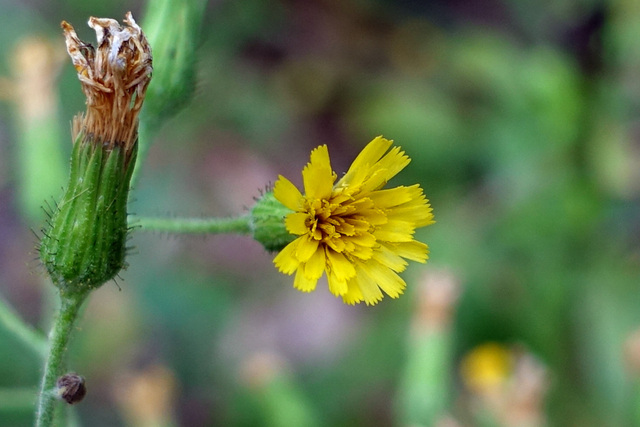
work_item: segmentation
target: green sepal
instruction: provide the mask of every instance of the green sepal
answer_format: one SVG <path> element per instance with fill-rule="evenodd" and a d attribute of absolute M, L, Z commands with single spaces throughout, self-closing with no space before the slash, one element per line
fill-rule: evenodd
<path fill-rule="evenodd" d="M 287 231 L 285 224 L 285 217 L 293 211 L 286 207 L 275 198 L 272 192 L 266 192 L 256 203 L 251 211 L 251 227 L 253 234 L 253 238 L 260 243 L 269 251 L 280 251 L 297 237 Z"/>
<path fill-rule="evenodd" d="M 72 152 L 69 184 L 62 199 L 58 204 L 47 229 L 43 229 L 43 236 L 40 247 L 40 256 L 55 285 L 65 294 L 79 294 L 98 287 L 115 276 L 125 265 L 126 241 L 128 232 L 127 217 L 127 203 L 130 179 L 135 162 L 136 145 L 129 153 L 122 146 L 108 147 L 98 142 L 83 139 L 83 135 L 79 135 Z"/>

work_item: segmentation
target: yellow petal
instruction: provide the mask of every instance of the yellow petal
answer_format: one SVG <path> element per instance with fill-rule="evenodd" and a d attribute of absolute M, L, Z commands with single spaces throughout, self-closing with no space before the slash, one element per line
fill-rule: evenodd
<path fill-rule="evenodd" d="M 373 251 L 374 251 L 372 247 L 360 246 L 356 246 L 350 253 L 351 256 L 359 259 L 363 261 L 370 259 L 373 255 Z"/>
<path fill-rule="evenodd" d="M 361 267 L 357 269 L 357 275 L 355 281 L 362 295 L 363 299 L 367 305 L 374 305 L 383 299 L 383 294 L 377 284 L 367 276 L 364 272 Z"/>
<path fill-rule="evenodd" d="M 295 288 L 303 292 L 310 292 L 314 290 L 317 284 L 318 278 L 310 278 L 306 276 L 304 270 L 302 266 L 299 267 L 297 271 L 294 281 L 294 288 Z"/>
<path fill-rule="evenodd" d="M 397 242 L 408 242 L 413 240 L 413 235 L 415 231 L 415 227 L 413 223 L 405 221 L 395 220 L 386 223 L 375 230 L 374 235 L 378 241 Z"/>
<path fill-rule="evenodd" d="M 357 199 L 354 198 L 348 205 L 349 208 L 351 208 L 351 212 L 349 212 L 353 214 L 358 213 L 364 213 L 376 208 L 376 207 L 373 201 L 367 197 L 357 196 Z"/>
<path fill-rule="evenodd" d="M 371 169 L 372 172 L 370 177 L 363 183 L 361 190 L 362 193 L 367 193 L 381 188 L 392 178 L 396 175 L 410 163 L 410 158 L 398 147 L 393 147 L 391 151 L 386 155 L 375 165 Z"/>
<path fill-rule="evenodd" d="M 387 211 L 387 215 L 390 220 L 396 219 L 413 223 L 417 228 L 429 225 L 435 222 L 432 210 L 428 205 L 418 205 L 406 204 L 399 207 L 394 207 Z"/>
<path fill-rule="evenodd" d="M 417 193 L 414 187 L 399 186 L 394 188 L 374 191 L 370 193 L 367 197 L 372 200 L 377 208 L 382 208 L 386 209 L 409 202 L 413 199 L 419 197 L 421 193 L 419 190 Z"/>
<path fill-rule="evenodd" d="M 295 235 L 301 235 L 309 233 L 309 229 L 306 224 L 306 221 L 308 217 L 308 213 L 297 212 L 293 212 L 295 213 L 288 214 L 285 219 L 285 225 L 288 232 Z"/>
<path fill-rule="evenodd" d="M 296 250 L 295 255 L 297 259 L 301 262 L 307 262 L 318 250 L 319 241 L 314 239 L 307 236 L 304 236 L 299 239 L 299 243 Z"/>
<path fill-rule="evenodd" d="M 359 193 L 362 184 L 368 176 L 369 172 L 369 167 L 364 167 L 354 168 L 352 165 L 349 170 L 338 182 L 335 187 L 335 190 L 338 191 L 348 198 Z"/>
<path fill-rule="evenodd" d="M 409 193 L 410 200 L 396 206 L 387 206 L 387 217 L 394 219 L 399 219 L 413 222 L 416 227 L 422 227 L 434 223 L 433 211 L 422 191 L 422 189 L 418 186 L 405 187 Z M 371 198 L 376 199 L 379 195 L 376 193 L 383 193 L 388 190 L 382 190 L 378 192 L 371 193 Z M 386 207 L 382 205 L 385 202 L 379 199 L 381 207 Z"/>
<path fill-rule="evenodd" d="M 428 213 L 430 214 L 426 215 L 421 219 L 416 222 L 416 228 L 418 228 L 430 225 L 435 223 L 434 217 L 432 213 Z"/>
<path fill-rule="evenodd" d="M 274 185 L 274 197 L 289 209 L 296 211 L 301 208 L 303 197 L 299 190 L 288 179 L 281 175 L 279 175 L 278 179 Z"/>
<path fill-rule="evenodd" d="M 297 269 L 300 263 L 296 258 L 295 253 L 300 239 L 305 237 L 302 237 L 295 240 L 283 248 L 274 259 L 274 263 L 280 272 L 290 275 Z"/>
<path fill-rule="evenodd" d="M 394 142 L 381 137 L 383 136 L 378 136 L 371 141 L 359 154 L 354 161 L 347 172 L 336 185 L 342 187 L 349 185 L 358 185 L 364 178 L 368 169 L 380 159 L 392 144 Z"/>
<path fill-rule="evenodd" d="M 337 296 L 342 296 L 346 294 L 348 290 L 347 281 L 339 278 L 331 271 L 327 276 L 328 281 L 329 289 L 331 293 Z"/>
<path fill-rule="evenodd" d="M 379 226 L 387 223 L 388 219 L 385 211 L 380 209 L 372 209 L 361 213 L 363 218 L 366 220 L 368 226 Z"/>
<path fill-rule="evenodd" d="M 333 251 L 338 253 L 342 253 L 345 249 L 346 244 L 344 239 L 340 238 L 329 238 L 331 239 L 326 239 L 325 244 L 330 247 Z"/>
<path fill-rule="evenodd" d="M 370 233 L 366 232 L 357 235 L 345 238 L 344 239 L 353 243 L 358 246 L 373 247 L 376 243 L 376 239 L 374 235 Z"/>
<path fill-rule="evenodd" d="M 418 262 L 424 263 L 428 258 L 429 250 L 427 245 L 421 242 L 415 240 L 410 242 L 390 243 L 384 243 L 383 245 L 387 246 L 392 250 L 398 255 L 407 259 Z"/>
<path fill-rule="evenodd" d="M 347 292 L 342 296 L 343 302 L 350 305 L 355 305 L 363 300 L 363 296 L 358 285 L 356 277 L 347 283 L 348 288 Z"/>
<path fill-rule="evenodd" d="M 332 191 L 334 182 L 336 178 L 336 174 L 332 171 L 329 157 L 327 145 L 322 145 L 313 150 L 310 157 L 310 161 L 303 170 L 302 172 L 306 197 L 316 199 L 329 199 Z"/>
<path fill-rule="evenodd" d="M 310 279 L 319 279 L 322 275 L 326 268 L 325 250 L 317 250 L 309 259 L 305 264 L 305 276 Z"/>
<path fill-rule="evenodd" d="M 373 191 L 378 189 L 382 187 L 387 183 L 389 179 L 388 174 L 386 169 L 381 169 L 376 167 L 369 170 L 369 174 L 360 186 L 360 196 L 367 196 Z"/>
<path fill-rule="evenodd" d="M 367 214 L 363 215 L 364 219 L 351 218 L 347 218 L 345 221 L 349 223 L 357 231 L 361 233 L 367 233 L 371 227 L 372 223 L 369 221 L 370 217 L 367 212 Z M 381 223 L 386 223 L 386 220 Z"/>
<path fill-rule="evenodd" d="M 374 251 L 372 259 L 375 260 L 384 266 L 396 272 L 401 272 L 405 270 L 408 263 L 401 257 L 390 249 L 390 247 L 383 244 L 381 244 L 378 250 Z"/>
<path fill-rule="evenodd" d="M 353 263 L 350 261 L 342 254 L 329 249 L 327 249 L 326 253 L 328 268 L 332 274 L 340 281 L 347 281 L 354 277 L 356 273 Z"/>
<path fill-rule="evenodd" d="M 380 161 L 378 164 L 379 167 L 386 170 L 388 175 L 388 179 L 390 179 L 396 175 L 401 171 L 409 164 L 411 160 L 399 146 L 396 146 L 391 149 Z"/>
<path fill-rule="evenodd" d="M 392 298 L 397 298 L 404 291 L 406 284 L 403 279 L 390 269 L 383 266 L 375 261 L 371 260 L 362 264 L 362 271 L 373 281 L 388 295 Z"/>

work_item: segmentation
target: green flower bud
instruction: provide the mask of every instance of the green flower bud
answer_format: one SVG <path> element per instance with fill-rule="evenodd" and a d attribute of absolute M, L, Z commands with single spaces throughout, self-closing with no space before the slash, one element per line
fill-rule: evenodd
<path fill-rule="evenodd" d="M 198 34 L 204 13 L 205 0 L 150 0 L 148 4 L 144 24 L 145 32 L 153 48 L 156 65 L 154 69 L 154 82 L 150 85 L 147 95 L 145 117 L 157 121 L 170 117 L 178 111 L 190 100 L 195 88 L 195 62 Z"/>
<path fill-rule="evenodd" d="M 69 292 L 98 287 L 115 276 L 125 266 L 126 239 L 128 230 L 126 210 L 131 173 L 133 169 L 136 149 L 135 145 L 132 153 L 127 153 L 123 147 L 116 146 L 106 150 L 103 145 L 80 134 L 74 146 L 71 159 L 71 170 L 69 183 L 65 193 L 50 221 L 50 228 L 45 230 L 40 249 L 41 258 L 54 282 L 62 291 Z"/>
<path fill-rule="evenodd" d="M 279 251 L 295 239 L 296 236 L 292 234 L 286 229 L 285 222 L 285 216 L 294 212 L 275 199 L 272 190 L 264 194 L 256 203 L 251 211 L 251 229 L 255 240 L 259 242 L 269 251 Z"/>
<path fill-rule="evenodd" d="M 149 43 L 129 12 L 125 19 L 126 27 L 122 28 L 117 21 L 110 19 L 91 18 L 88 23 L 97 32 L 98 48 L 79 40 L 72 26 L 65 22 L 62 23 L 69 52 L 87 98 L 87 113 L 75 116 L 73 123 L 73 147 L 69 183 L 63 197 L 52 214 L 40 246 L 40 256 L 54 283 L 64 294 L 79 294 L 98 287 L 115 276 L 125 265 L 126 241 L 128 231 L 127 218 L 127 202 L 130 182 L 135 163 L 138 141 L 138 116 L 151 75 L 151 54 Z"/>

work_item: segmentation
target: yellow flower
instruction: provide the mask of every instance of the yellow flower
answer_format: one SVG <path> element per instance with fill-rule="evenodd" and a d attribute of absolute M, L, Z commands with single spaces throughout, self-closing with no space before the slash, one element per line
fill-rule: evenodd
<path fill-rule="evenodd" d="M 293 212 L 286 216 L 285 223 L 288 232 L 299 237 L 285 247 L 274 259 L 275 265 L 283 274 L 295 274 L 294 287 L 304 292 L 311 292 L 324 272 L 327 276 L 329 289 L 334 295 L 342 297 L 345 303 L 352 304 L 364 301 L 367 305 L 377 304 L 383 297 L 383 292 L 396 299 L 407 285 L 398 274 L 406 269 L 407 261 L 403 258 L 425 263 L 429 252 L 426 244 L 414 240 L 415 229 L 434 223 L 432 211 L 420 185 L 402 186 L 389 189 L 382 189 L 387 182 L 409 164 L 410 160 L 399 147 L 390 148 L 393 142 L 382 137 L 377 137 L 367 145 L 357 157 L 345 175 L 336 183 L 337 176 L 331 167 L 327 146 L 323 145 L 312 151 L 309 162 L 302 172 L 305 196 L 287 179 L 280 175 L 274 187 L 274 197 Z"/>
<path fill-rule="evenodd" d="M 506 346 L 496 343 L 490 342 L 477 346 L 464 357 L 461 363 L 461 374 L 463 381 L 467 386 L 471 390 L 478 393 L 488 393 L 504 385 L 511 374 L 513 369 L 513 355 L 511 350 Z"/>

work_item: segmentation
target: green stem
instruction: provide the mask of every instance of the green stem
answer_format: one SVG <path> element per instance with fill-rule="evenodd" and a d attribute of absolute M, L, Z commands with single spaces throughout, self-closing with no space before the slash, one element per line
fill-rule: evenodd
<path fill-rule="evenodd" d="M 4 326 L 6 330 L 10 332 L 27 346 L 39 355 L 43 359 L 46 357 L 48 348 L 47 343 L 43 335 L 22 320 L 18 315 L 4 300 L 0 299 L 0 323 Z"/>
<path fill-rule="evenodd" d="M 76 319 L 81 305 L 86 297 L 87 293 L 78 293 L 80 294 L 67 295 L 61 294 L 61 305 L 60 310 L 54 322 L 49 338 L 50 342 L 49 353 L 45 366 L 37 408 L 36 421 L 36 427 L 48 427 L 52 425 L 57 398 L 54 391 L 57 379 L 63 372 L 63 358 Z"/>
<path fill-rule="evenodd" d="M 141 226 L 142 230 L 165 231 L 179 233 L 201 233 L 222 234 L 226 233 L 245 234 L 251 233 L 250 216 L 242 216 L 231 218 L 211 218 L 207 219 L 193 218 L 162 218 L 140 217 L 134 217 L 129 220 L 130 225 Z"/>

